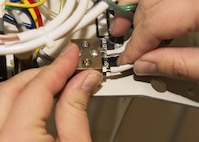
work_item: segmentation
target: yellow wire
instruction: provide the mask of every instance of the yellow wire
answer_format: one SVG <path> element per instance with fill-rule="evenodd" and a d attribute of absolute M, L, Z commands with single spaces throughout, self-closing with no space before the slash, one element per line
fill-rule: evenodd
<path fill-rule="evenodd" d="M 5 3 L 6 6 L 9 6 L 21 8 L 32 8 L 37 7 L 41 5 L 45 2 L 46 2 L 46 0 L 42 0 L 38 2 L 33 4 L 22 4 L 18 3 L 6 2 Z"/>
<path fill-rule="evenodd" d="M 29 8 L 28 10 L 30 13 L 36 25 L 36 28 L 40 27 L 39 26 L 37 16 L 33 8 Z M 24 4 L 29 5 L 31 3 L 27 0 L 22 0 L 22 1 Z"/>

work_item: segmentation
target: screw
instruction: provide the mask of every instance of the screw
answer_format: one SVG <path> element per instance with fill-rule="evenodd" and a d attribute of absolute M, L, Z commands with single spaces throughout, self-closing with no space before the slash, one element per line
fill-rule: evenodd
<path fill-rule="evenodd" d="M 93 57 L 97 57 L 99 54 L 98 50 L 94 49 L 93 48 L 90 52 L 90 55 Z"/>
<path fill-rule="evenodd" d="M 82 47 L 87 48 L 89 47 L 89 45 L 88 41 L 83 41 L 82 43 Z"/>
<path fill-rule="evenodd" d="M 165 82 L 162 80 L 156 79 L 152 79 L 151 82 L 152 87 L 157 91 L 160 92 L 166 92 L 167 90 L 167 86 L 166 82 Z"/>
<path fill-rule="evenodd" d="M 87 66 L 91 65 L 91 60 L 87 58 L 83 60 L 83 63 L 86 67 Z"/>

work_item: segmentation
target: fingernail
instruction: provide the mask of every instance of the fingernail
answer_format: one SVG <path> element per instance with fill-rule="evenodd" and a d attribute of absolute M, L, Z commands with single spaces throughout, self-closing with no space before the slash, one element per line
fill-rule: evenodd
<path fill-rule="evenodd" d="M 139 61 L 139 60 L 135 62 L 134 65 L 134 71 L 136 75 L 144 76 L 147 75 L 158 75 L 157 67 L 155 63 L 150 62 L 146 61 Z"/>
<path fill-rule="evenodd" d="M 74 45 L 75 44 L 71 43 L 67 45 L 61 52 L 59 56 L 62 56 L 68 54 L 74 46 Z"/>
<path fill-rule="evenodd" d="M 98 86 L 101 84 L 103 78 L 102 74 L 98 73 L 91 73 L 93 74 L 89 74 L 83 84 L 82 87 L 83 90 L 90 95 L 97 87 Z"/>

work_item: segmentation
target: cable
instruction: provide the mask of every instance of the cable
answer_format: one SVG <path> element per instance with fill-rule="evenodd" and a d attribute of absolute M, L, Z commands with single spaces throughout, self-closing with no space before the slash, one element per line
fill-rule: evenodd
<path fill-rule="evenodd" d="M 32 40 L 44 35 L 45 34 L 49 32 L 52 32 L 53 31 L 63 23 L 64 23 L 65 20 L 69 17 L 72 12 L 75 5 L 75 0 L 67 0 L 67 1 L 64 8 L 63 8 L 62 12 L 58 15 L 51 21 L 45 25 L 43 29 L 32 30 L 27 32 L 19 33 L 18 36 L 20 38 L 21 42 L 24 42 Z M 73 21 L 70 22 L 73 23 Z M 60 33 L 62 31 L 61 29 Z M 67 25 L 66 26 L 67 28 Z M 32 36 L 29 36 L 30 35 Z"/>
<path fill-rule="evenodd" d="M 122 46 L 113 50 L 107 50 L 106 53 L 107 56 L 112 56 L 121 54 L 125 49 L 126 46 L 129 41 L 130 41 L 131 37 L 123 43 Z"/>
<path fill-rule="evenodd" d="M 41 14 L 38 8 L 39 7 L 37 7 L 33 8 L 33 9 L 35 13 L 37 18 L 38 26 L 39 27 L 43 26 L 43 22 Z M 34 2 L 34 0 L 28 0 L 32 5 Z"/>
<path fill-rule="evenodd" d="M 92 21 L 110 6 L 106 2 L 102 1 L 98 2 L 92 9 L 87 12 L 87 8 L 88 0 L 86 1 L 85 2 L 84 6 L 80 9 L 76 8 L 74 13 L 70 16 L 70 15 L 72 11 L 75 4 L 75 0 L 67 0 L 65 5 L 63 9 L 59 15 L 55 17 L 52 21 L 48 23 L 42 28 L 37 29 L 17 34 L 18 35 L 6 36 L 0 37 L 0 45 L 0 54 L 12 54 L 34 50 L 34 48 L 38 47 L 42 45 L 52 46 L 54 45 L 54 41 L 60 38 L 69 32 L 72 33 L 82 28 L 88 24 Z M 13 41 L 11 42 L 16 44 L 9 45 L 8 41 Z M 81 2 L 82 4 L 82 0 L 79 0 L 78 4 L 78 8 Z M 66 19 L 69 15 L 70 17 L 66 20 Z M 19 43 L 14 43 L 17 41 Z M 76 17 L 73 16 L 76 15 Z M 86 13 L 85 15 L 83 14 Z"/>
<path fill-rule="evenodd" d="M 118 7 L 123 10 L 126 11 L 132 11 L 136 10 L 137 6 L 137 4 L 132 4 L 128 5 L 120 5 L 122 6 L 117 5 L 117 7 Z M 115 10 L 115 6 L 113 7 L 111 7 L 110 5 L 109 10 L 116 11 L 118 10 Z"/>
<path fill-rule="evenodd" d="M 71 32 L 73 32 L 79 28 L 83 27 L 93 20 L 98 16 L 105 10 L 109 7 L 108 6 L 106 2 L 101 1 L 98 3 L 88 12 L 87 11 L 88 0 L 87 1 L 83 0 L 79 0 L 78 6 L 77 7 L 71 16 L 70 14 L 75 4 L 76 3 L 72 0 L 68 0 L 61 13 L 51 22 L 46 25 L 42 28 L 37 29 L 17 34 L 19 36 L 12 36 L 7 38 L 1 37 L 2 41 L 14 41 L 11 39 L 17 40 L 21 39 L 19 43 L 8 45 L 10 44 L 1 45 L 2 48 L 0 48 L 0 54 L 13 54 L 25 52 L 33 50 L 37 47 L 39 47 L 43 45 L 52 46 L 54 45 L 54 41 L 60 38 L 64 35 L 70 32 L 71 29 L 76 29 Z M 123 65 L 125 66 L 113 67 L 112 67 L 106 71 L 110 71 L 112 73 L 118 72 L 122 72 L 130 69 L 134 66 L 131 65 Z M 71 9 L 71 5 L 69 7 L 70 7 L 70 11 L 68 11 L 67 7 L 68 9 L 68 4 L 70 4 L 72 3 L 72 7 Z M 59 23 L 55 23 L 58 19 Z M 83 14 L 87 12 L 86 16 Z M 69 16 L 69 18 L 65 18 Z"/>
<path fill-rule="evenodd" d="M 52 62 L 56 59 L 52 57 L 47 54 L 42 50 L 44 49 L 40 49 L 38 53 L 38 57 L 39 57 L 44 60 L 50 62 Z"/>
<path fill-rule="evenodd" d="M 57 28 L 56 30 L 52 31 L 51 36 L 55 38 L 53 39 L 58 39 L 60 38 L 69 32 L 70 32 L 71 28 L 72 29 L 80 22 L 87 10 L 88 4 L 89 1 L 87 0 L 80 0 L 79 3 L 78 7 L 76 8 L 75 12 L 73 12 L 72 16 L 69 17 L 63 24 L 58 27 Z M 83 13 L 80 13 L 81 12 Z"/>
<path fill-rule="evenodd" d="M 39 8 L 41 12 L 43 15 L 43 16 L 47 17 L 47 18 L 52 20 L 53 19 L 59 14 L 57 13 L 56 13 L 44 5 L 41 5 Z M 61 12 L 61 11 L 60 10 L 60 12 Z"/>
<path fill-rule="evenodd" d="M 5 5 L 8 6 L 22 8 L 32 8 L 37 7 L 41 5 L 46 2 L 46 0 L 42 0 L 38 2 L 33 4 L 24 4 L 9 2 L 5 2 Z"/>
<path fill-rule="evenodd" d="M 104 1 L 100 1 L 94 5 L 95 6 L 91 8 L 85 15 L 78 25 L 73 29 L 72 33 L 73 33 L 84 27 L 90 23 L 95 19 L 102 13 L 107 9 L 108 9 L 109 5 L 105 2 Z"/>
<path fill-rule="evenodd" d="M 47 33 L 52 31 L 54 30 L 65 21 L 72 12 L 73 9 L 75 5 L 75 0 L 67 0 L 67 1 L 61 13 L 57 16 L 51 21 L 45 25 L 43 29 L 37 29 L 24 32 L 16 34 L 17 35 L 11 35 L 13 36 L 8 35 L 4 36 L 0 36 L 0 42 L 2 49 L 3 50 L 7 50 L 7 52 L 3 52 L 5 53 L 4 54 L 15 54 L 11 50 L 8 52 L 7 48 L 8 47 L 3 46 L 3 44 L 7 44 L 7 42 L 17 43 L 22 43 L 20 46 L 20 47 L 23 46 L 25 48 L 24 51 L 31 50 L 25 46 L 30 45 L 28 44 L 24 45 L 23 43 L 26 42 L 29 41 L 37 39 L 37 38 L 47 34 Z M 18 46 L 17 46 L 13 48 L 16 48 L 17 50 Z M 1 51 L 0 54 L 3 54 Z M 72 21 L 71 23 L 73 23 Z M 40 42 L 39 44 L 41 44 Z M 44 44 L 43 42 L 42 44 Z M 13 46 L 15 46 L 14 44 Z M 38 47 L 37 45 L 36 47 Z M 2 48 L 4 47 L 4 49 Z"/>
<path fill-rule="evenodd" d="M 136 10 L 137 6 L 137 4 L 129 4 L 131 5 L 126 5 L 118 6 L 125 11 L 132 11 Z"/>
<path fill-rule="evenodd" d="M 1 45 L 0 52 L 0 54 L 13 54 L 25 52 L 32 50 L 33 50 L 37 47 L 42 46 L 40 45 L 54 46 L 54 41 L 62 36 L 71 30 L 82 18 L 87 9 L 88 1 L 84 0 L 80 0 L 76 9 L 74 13 L 62 24 L 52 31 L 47 32 L 46 29 L 47 28 L 39 28 L 41 33 L 38 34 L 42 36 L 40 36 L 32 40 L 30 40 L 26 42 L 13 44 L 11 45 Z M 19 38 L 17 36 L 16 36 L 11 37 L 15 39 L 15 40 Z M 12 40 L 10 38 L 10 37 L 8 39 L 6 38 L 1 40 Z M 29 31 L 25 32 L 22 33 L 29 33 Z M 44 27 L 49 26 L 50 22 L 49 24 Z M 30 38 L 30 34 L 25 36 L 29 36 Z M 34 34 L 32 35 L 31 33 L 31 36 L 34 36 Z M 18 39 L 22 40 L 21 39 L 21 38 Z M 53 27 L 48 27 L 51 28 Z M 70 0 L 72 1 L 74 0 Z M 33 31 L 32 29 L 31 31 Z"/>
<path fill-rule="evenodd" d="M 44 25 L 43 24 L 43 23 L 41 15 L 38 8 L 36 7 L 32 8 L 28 8 L 28 10 L 31 15 L 33 19 L 36 24 L 36 26 L 37 28 Z M 22 2 L 26 5 L 34 4 L 34 0 L 22 0 Z M 5 8 L 9 10 L 10 9 L 17 9 L 21 10 L 24 9 L 20 7 L 16 7 L 8 6 Z M 18 2 L 18 1 L 19 0 L 15 1 Z"/>
<path fill-rule="evenodd" d="M 123 72 L 133 68 L 133 65 L 131 64 L 125 64 L 127 65 L 123 65 L 116 67 L 112 67 L 110 68 L 110 72 L 113 73 Z"/>
<path fill-rule="evenodd" d="M 14 17 L 17 23 L 16 26 L 18 30 L 18 31 L 23 32 L 21 31 L 26 31 L 27 30 L 23 23 L 21 19 L 16 11 L 17 10 L 12 10 L 7 12 L 9 12 L 9 14 L 10 14 Z"/>
<path fill-rule="evenodd" d="M 5 14 L 3 18 L 4 18 L 5 21 L 14 25 L 17 25 L 17 23 L 15 19 L 16 18 L 14 18 L 11 16 L 7 14 Z M 24 23 L 23 21 L 24 26 L 28 29 L 31 29 L 35 28 L 35 27 L 28 23 Z"/>
<path fill-rule="evenodd" d="M 32 25 L 32 29 L 35 29 L 36 27 L 36 26 L 35 22 L 33 18 L 29 12 L 28 10 L 24 9 L 20 10 L 27 16 L 30 21 L 31 25 Z"/>
<path fill-rule="evenodd" d="M 51 9 L 44 5 L 41 5 L 39 8 L 41 12 L 43 15 L 43 16 L 47 17 L 47 18 L 52 20 L 54 18 L 62 11 L 66 2 L 66 0 L 60 0 L 60 4 L 58 13 L 55 12 L 51 10 Z"/>
<path fill-rule="evenodd" d="M 43 26 L 43 22 L 41 14 L 38 7 L 34 7 L 36 8 L 33 8 L 37 16 L 38 24 L 39 27 Z M 34 3 L 34 0 L 28 0 L 31 2 L 29 3 Z"/>
<path fill-rule="evenodd" d="M 37 16 L 34 9 L 33 8 L 29 8 L 28 10 L 32 17 L 34 21 L 37 28 L 39 27 L 38 20 Z M 23 3 L 27 5 L 31 4 L 30 3 L 28 0 L 22 0 Z"/>
<path fill-rule="evenodd" d="M 133 14 L 131 14 L 120 7 L 112 1 L 110 0 L 101 0 L 107 3 L 111 9 L 112 9 L 117 12 L 121 15 L 129 19 L 129 20 L 133 20 L 134 16 L 133 18 Z M 137 6 L 136 4 L 135 8 Z M 123 7 L 126 8 L 126 6 Z"/>
<path fill-rule="evenodd" d="M 122 46 L 122 47 L 112 50 L 107 50 L 106 53 L 107 56 L 113 56 L 121 54 L 125 49 L 125 46 Z"/>

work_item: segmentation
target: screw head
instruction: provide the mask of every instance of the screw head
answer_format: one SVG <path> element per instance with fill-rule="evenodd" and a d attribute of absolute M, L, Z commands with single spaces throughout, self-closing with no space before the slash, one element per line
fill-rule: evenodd
<path fill-rule="evenodd" d="M 82 42 L 82 47 L 86 48 L 90 47 L 89 46 L 88 40 L 87 42 L 86 40 Z"/>
<path fill-rule="evenodd" d="M 97 57 L 99 54 L 98 50 L 94 49 L 93 48 L 90 52 L 90 55 L 93 57 Z"/>
<path fill-rule="evenodd" d="M 156 79 L 152 79 L 151 82 L 152 87 L 157 91 L 160 92 L 166 92 L 167 90 L 167 86 L 166 82 L 162 81 L 164 80 Z"/>
<path fill-rule="evenodd" d="M 83 64 L 86 66 L 90 66 L 91 64 L 91 60 L 87 58 L 83 60 Z"/>

